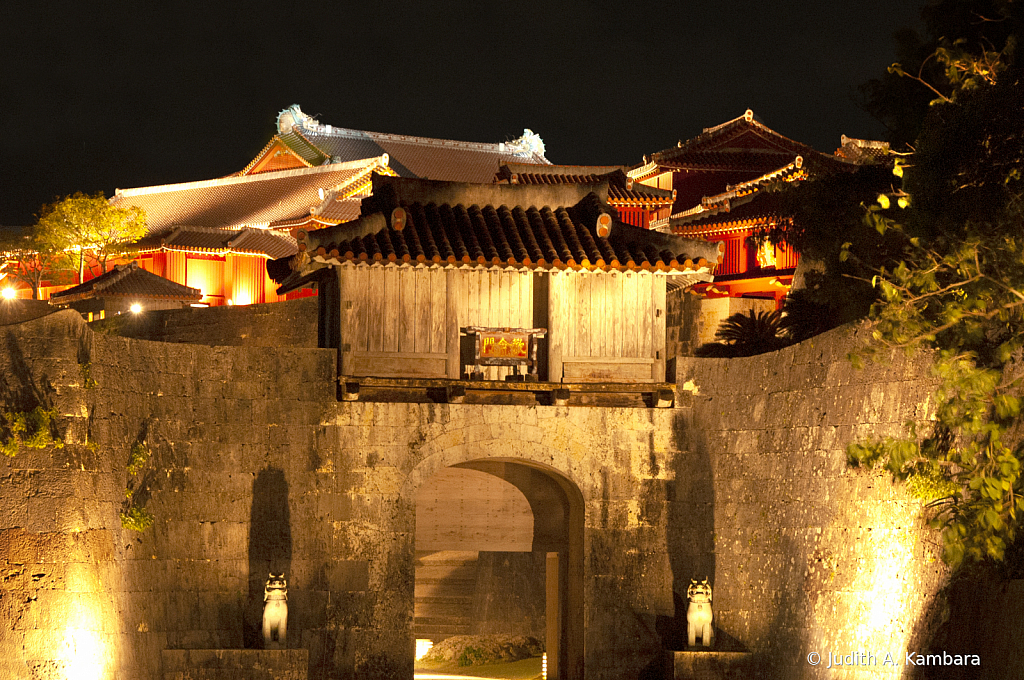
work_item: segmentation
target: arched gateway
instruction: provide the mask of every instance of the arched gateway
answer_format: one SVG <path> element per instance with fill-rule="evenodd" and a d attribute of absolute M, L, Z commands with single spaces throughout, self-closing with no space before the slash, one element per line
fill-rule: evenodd
<path fill-rule="evenodd" d="M 548 662 L 548 678 L 583 678 L 583 549 L 584 499 L 577 485 L 552 467 L 524 459 L 482 458 L 444 467 L 422 479 L 415 490 L 416 516 L 416 600 L 414 636 L 436 641 L 458 633 L 502 633 L 532 635 L 544 641 Z"/>

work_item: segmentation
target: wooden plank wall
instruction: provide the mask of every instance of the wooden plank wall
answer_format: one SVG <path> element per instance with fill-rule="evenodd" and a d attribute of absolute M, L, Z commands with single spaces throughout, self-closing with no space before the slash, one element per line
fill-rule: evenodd
<path fill-rule="evenodd" d="M 385 377 L 444 377 L 447 373 L 448 342 L 445 315 L 447 292 L 446 272 L 439 268 L 386 265 L 367 266 L 360 265 L 340 268 L 342 318 L 342 370 L 345 375 L 371 375 Z"/>
<path fill-rule="evenodd" d="M 463 367 L 460 352 L 460 329 L 470 326 L 534 327 L 534 272 L 527 271 L 479 269 L 455 269 L 390 265 L 348 265 L 339 269 L 341 311 L 342 375 L 402 377 L 461 377 Z M 650 273 L 559 272 L 541 275 L 548 276 L 549 379 L 571 381 L 627 380 L 645 382 L 664 380 L 666 277 Z M 484 379 L 501 380 L 512 371 L 507 367 L 484 367 Z"/>
<path fill-rule="evenodd" d="M 453 270 L 451 274 L 457 294 L 453 298 L 453 311 L 456 316 L 458 328 L 473 326 L 531 328 L 534 322 L 533 301 L 533 273 L 529 271 L 491 270 Z M 513 371 L 510 367 L 483 367 L 484 378 L 490 380 L 501 380 Z"/>
<path fill-rule="evenodd" d="M 389 265 L 344 266 L 339 270 L 342 312 L 342 371 L 344 375 L 371 375 L 385 377 L 460 377 L 462 369 L 459 357 L 459 329 L 468 326 L 530 327 L 533 323 L 533 299 L 532 272 L 493 270 L 448 270 L 441 268 Z M 486 379 L 503 379 L 511 370 L 505 367 L 488 367 L 485 371 Z"/>
<path fill-rule="evenodd" d="M 567 381 L 628 380 L 647 381 L 664 379 L 666 277 L 649 273 L 559 272 L 550 275 L 549 300 L 551 334 L 549 364 L 553 380 L 563 379 Z"/>

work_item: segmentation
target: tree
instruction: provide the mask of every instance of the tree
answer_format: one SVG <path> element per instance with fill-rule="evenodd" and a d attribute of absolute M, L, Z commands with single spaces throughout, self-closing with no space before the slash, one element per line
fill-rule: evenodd
<path fill-rule="evenodd" d="M 1024 519 L 1024 424 L 1020 415 L 1024 376 L 1024 132 L 1024 78 L 1012 55 L 1016 34 L 1005 29 L 1017 25 L 1012 3 L 995 3 L 998 14 L 977 17 L 980 25 L 997 27 L 998 39 L 939 40 L 928 62 L 937 65 L 940 80 L 928 82 L 926 69 L 890 68 L 926 90 L 932 99 L 914 144 L 914 151 L 893 169 L 900 186 L 880 194 L 867 211 L 865 223 L 890 245 L 884 262 L 866 265 L 853 242 L 843 243 L 840 259 L 874 273 L 864 280 L 879 295 L 869 312 L 873 342 L 852 358 L 883 354 L 880 350 L 933 351 L 933 369 L 939 383 L 934 426 L 921 434 L 909 423 L 907 436 L 853 443 L 847 449 L 853 463 L 883 467 L 929 501 L 933 526 L 942 530 L 945 560 L 952 564 L 1002 559 L 1017 537 Z"/>
<path fill-rule="evenodd" d="M 146 234 L 146 222 L 144 210 L 136 207 L 124 208 L 111 205 L 101 193 L 91 196 L 79 192 L 43 207 L 34 230 L 34 240 L 42 250 L 63 254 L 78 272 L 78 283 L 83 282 L 87 258 L 96 259 L 101 272 L 105 272 L 108 258 L 126 253 L 130 245 Z"/>
<path fill-rule="evenodd" d="M 969 66 L 970 59 L 941 60 L 943 56 L 974 57 L 1004 53 L 997 65 L 1009 65 L 1017 37 L 1021 34 L 1021 8 L 1011 0 L 930 0 L 921 11 L 925 32 L 923 36 L 910 29 L 900 31 L 895 35 L 898 63 L 892 65 L 884 75 L 861 86 L 863 107 L 887 127 L 892 148 L 900 152 L 911 150 L 920 134 L 934 99 L 955 96 L 962 79 L 972 77 L 970 71 L 955 72 L 958 66 Z"/>
<path fill-rule="evenodd" d="M 44 280 L 53 280 L 58 277 L 65 278 L 68 272 L 61 268 L 64 260 L 63 253 L 54 252 L 48 245 L 37 242 L 32 229 L 4 230 L 0 236 L 0 274 L 21 282 L 30 287 L 32 291 L 32 299 L 38 300 L 40 288 Z"/>
<path fill-rule="evenodd" d="M 782 316 L 780 311 L 766 311 L 756 312 L 751 308 L 747 314 L 737 313 L 730 316 L 723 321 L 715 335 L 719 342 L 702 345 L 695 352 L 695 356 L 727 358 L 755 355 L 779 349 L 787 344 L 785 338 L 780 337 Z"/>

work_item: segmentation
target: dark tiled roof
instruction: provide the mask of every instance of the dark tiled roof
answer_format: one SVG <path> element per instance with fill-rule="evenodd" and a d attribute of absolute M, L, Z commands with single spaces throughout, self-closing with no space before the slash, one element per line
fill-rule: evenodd
<path fill-rule="evenodd" d="M 731 232 L 748 231 L 753 227 L 786 218 L 778 193 L 752 193 L 731 201 L 718 209 L 684 219 L 673 217 L 668 220 L 672 233 L 685 237 L 700 238 Z"/>
<path fill-rule="evenodd" d="M 710 270 L 719 257 L 718 244 L 684 239 L 643 229 L 617 221 L 614 209 L 604 204 L 595 192 L 588 192 L 571 205 L 548 205 L 544 199 L 552 195 L 548 187 L 492 185 L 507 201 L 499 205 L 474 203 L 474 190 L 480 196 L 480 187 L 457 184 L 439 187 L 444 190 L 440 202 L 402 200 L 403 195 L 429 197 L 433 183 L 406 184 L 412 180 L 380 178 L 392 191 L 380 191 L 375 178 L 375 197 L 383 210 L 341 225 L 299 236 L 300 260 L 310 257 L 327 263 L 354 262 L 386 262 L 473 266 L 640 270 L 695 274 L 702 270 L 710 281 Z M 404 210 L 405 222 L 395 229 L 396 207 Z M 598 228 L 602 218 L 610 229 L 607 237 L 599 235 Z M 467 201 L 445 201 L 464 191 Z"/>
<path fill-rule="evenodd" d="M 182 226 L 160 234 L 150 234 L 139 241 L 136 245 L 140 252 L 163 251 L 181 251 L 216 254 L 238 253 L 278 258 L 294 254 L 296 250 L 296 241 L 288 234 L 278 230 L 246 228 L 238 229 L 219 229 L 215 228 Z"/>
<path fill-rule="evenodd" d="M 501 167 L 496 176 L 497 181 L 512 184 L 531 185 L 578 184 L 597 184 L 603 182 L 608 182 L 608 201 L 613 206 L 663 206 L 671 204 L 675 197 L 673 191 L 649 186 L 631 180 L 623 171 L 623 166 L 573 166 L 518 164 L 506 164 Z"/>
<path fill-rule="evenodd" d="M 345 198 L 337 196 L 327 200 L 313 211 L 313 215 L 323 221 L 330 223 L 337 223 L 349 221 L 358 218 L 360 215 L 362 197 Z"/>
<path fill-rule="evenodd" d="M 505 143 L 479 143 L 380 133 L 322 125 L 302 112 L 296 104 L 278 115 L 279 139 L 290 146 L 295 142 L 294 152 L 308 162 L 314 162 L 316 157 L 310 150 L 309 146 L 334 163 L 389 154 L 389 164 L 399 176 L 463 182 L 491 182 L 499 166 L 504 163 L 516 162 L 547 163 L 539 138 L 526 130 L 522 138 Z"/>
<path fill-rule="evenodd" d="M 749 109 L 744 115 L 715 127 L 705 129 L 701 134 L 674 147 L 657 152 L 644 159 L 644 163 L 630 170 L 629 175 L 635 178 L 643 178 L 663 168 L 713 170 L 736 170 L 765 172 L 782 165 L 800 154 L 808 165 L 822 164 L 831 166 L 842 161 L 832 156 L 821 153 L 809 146 L 783 136 L 756 120 Z"/>
<path fill-rule="evenodd" d="M 707 220 L 716 214 L 731 212 L 734 208 L 747 203 L 773 183 L 798 181 L 806 178 L 806 172 L 803 168 L 803 158 L 798 156 L 793 161 L 751 180 L 726 187 L 726 191 L 713 195 L 703 197 L 700 203 L 688 209 L 671 215 L 670 222 L 674 231 L 681 225 Z"/>
<path fill-rule="evenodd" d="M 171 185 L 122 190 L 117 191 L 110 202 L 119 206 L 135 206 L 146 209 L 149 233 L 160 233 L 181 225 L 205 227 L 236 227 L 257 225 L 304 216 L 322 202 L 320 191 L 328 192 L 349 182 L 358 181 L 375 169 L 380 169 L 383 158 L 373 157 L 350 163 L 272 172 Z"/>
<path fill-rule="evenodd" d="M 176 283 L 142 269 L 137 263 L 133 262 L 126 265 L 119 265 L 109 272 L 64 291 L 51 295 L 50 304 L 57 305 L 66 304 L 80 300 L 103 297 L 129 297 L 143 299 L 161 299 L 165 300 L 198 301 L 203 295 L 201 290 Z"/>
<path fill-rule="evenodd" d="M 890 147 L 887 142 L 850 138 L 842 134 L 840 148 L 836 150 L 835 155 L 840 158 L 860 164 L 870 164 L 884 162 L 890 158 Z"/>

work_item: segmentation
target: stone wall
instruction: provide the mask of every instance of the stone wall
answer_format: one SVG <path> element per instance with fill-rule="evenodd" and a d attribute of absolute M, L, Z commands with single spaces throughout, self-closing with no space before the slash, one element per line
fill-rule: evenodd
<path fill-rule="evenodd" d="M 778 677 L 816 677 L 801 655 L 818 648 L 876 644 L 882 634 L 901 640 L 909 636 L 922 603 L 943 576 L 916 521 L 918 507 L 880 476 L 848 470 L 842 448 L 854 435 L 892 433 L 906 418 L 923 418 L 921 367 L 902 363 L 857 374 L 846 364 L 847 330 L 772 355 L 734 360 L 679 360 L 681 395 L 674 409 L 335 402 L 335 354 L 329 350 L 165 344 L 94 334 L 74 312 L 65 312 L 2 330 L 5 408 L 56 404 L 69 442 L 63 449 L 25 450 L 1 463 L 3 569 L 0 656 L 6 678 L 60 677 L 61 665 L 81 658 L 109 677 L 158 679 L 162 650 L 257 646 L 263 582 L 269 569 L 286 571 L 290 588 L 289 647 L 308 649 L 310 678 L 411 677 L 416 491 L 438 470 L 483 459 L 523 462 L 565 485 L 581 498 L 582 606 L 576 628 L 585 638 L 585 674 L 590 679 L 632 677 L 660 667 L 661 649 L 677 638 L 683 609 L 675 601 L 692 577 L 713 579 L 723 643 L 757 652 Z M 156 522 L 140 535 L 121 528 L 118 515 L 129 484 Z M 124 470 L 130 446 L 144 440 L 153 453 L 148 465 L 133 478 Z"/>
<path fill-rule="evenodd" d="M 678 384 L 693 395 L 693 427 L 688 431 L 686 451 L 675 463 L 677 513 L 704 518 L 701 524 L 675 522 L 670 541 L 677 592 L 684 592 L 687 576 L 714 575 L 716 612 L 723 642 L 758 653 L 771 665 L 773 678 L 819 677 L 805 659 L 810 652 L 827 653 L 874 652 L 879 666 L 851 671 L 838 668 L 838 677 L 902 677 L 904 650 L 925 644 L 931 632 L 922 617 L 945 577 L 936 535 L 923 528 L 920 503 L 892 484 L 887 474 L 848 467 L 843 449 L 856 438 L 904 434 L 904 422 L 927 420 L 933 383 L 929 378 L 927 356 L 911 360 L 895 355 L 890 363 L 854 370 L 845 355 L 864 340 L 862 331 L 846 326 L 779 352 L 741 359 L 679 359 Z M 900 665 L 882 665 L 888 652 Z"/>
<path fill-rule="evenodd" d="M 306 297 L 287 301 L 246 305 L 154 310 L 148 310 L 138 315 L 123 314 L 92 322 L 91 327 L 99 333 L 164 342 L 198 344 L 215 346 L 290 347 L 317 348 L 318 301 L 316 297 Z"/>
<path fill-rule="evenodd" d="M 0 504 L 5 510 L 0 535 L 3 582 L 0 591 L 4 628 L 0 636 L 0 676 L 15 678 L 95 677 L 160 678 L 160 653 L 165 648 L 242 647 L 243 609 L 250 598 L 250 564 L 266 571 L 259 550 L 249 550 L 253 494 L 262 470 L 306 469 L 323 405 L 333 403 L 334 353 L 328 350 L 213 348 L 139 341 L 93 334 L 75 311 L 65 311 L 0 331 L 4 410 L 27 411 L 40 404 L 57 409 L 66 442 L 62 448 L 23 449 L 14 457 L 0 460 Z M 153 526 L 140 534 L 122 528 L 119 516 L 129 484 L 137 489 L 135 498 L 157 517 Z M 130 479 L 126 467 L 131 445 L 144 440 L 153 454 L 148 466 Z"/>
<path fill-rule="evenodd" d="M 732 315 L 767 312 L 773 311 L 776 306 L 774 301 L 765 299 L 728 297 L 712 298 L 701 297 L 690 290 L 677 289 L 669 292 L 666 299 L 666 357 L 692 357 L 695 350 L 705 344 L 716 342 L 715 335 L 723 321 Z"/>

